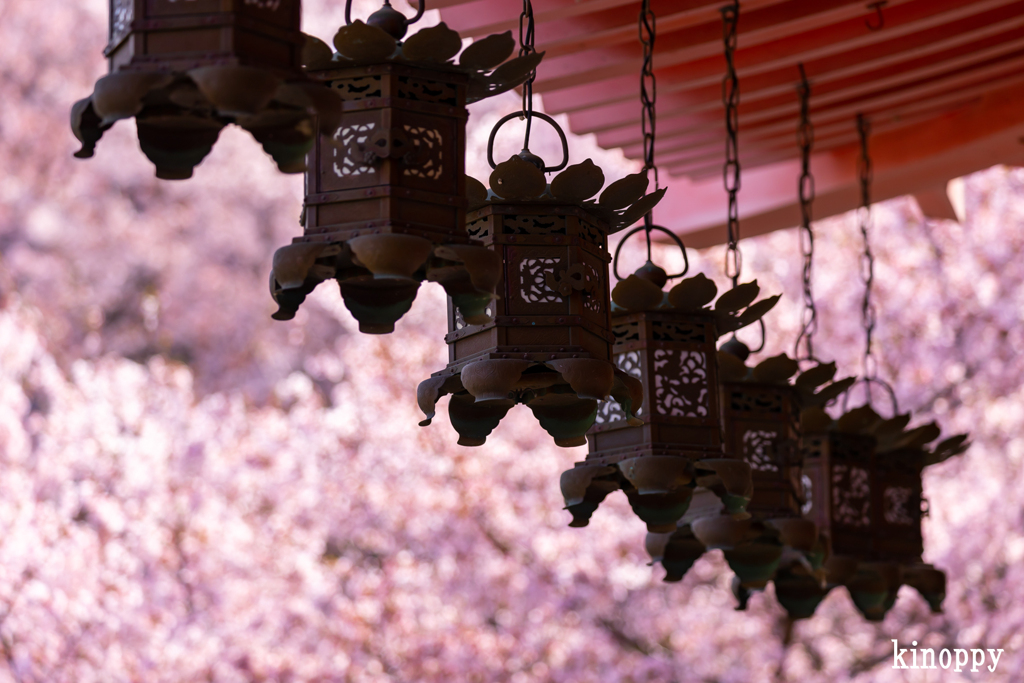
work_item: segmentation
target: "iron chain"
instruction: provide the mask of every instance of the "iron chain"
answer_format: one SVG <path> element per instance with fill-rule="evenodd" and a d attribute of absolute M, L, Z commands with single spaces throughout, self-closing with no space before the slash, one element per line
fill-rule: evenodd
<path fill-rule="evenodd" d="M 534 15 L 531 0 L 523 0 L 523 9 L 520 17 L 519 28 L 519 56 L 522 57 L 536 52 L 535 47 L 535 28 Z M 529 149 L 533 112 L 533 84 L 536 78 L 536 70 L 533 70 L 523 85 L 522 104 L 522 109 L 526 124 L 523 150 Z"/>
<path fill-rule="evenodd" d="M 812 207 L 815 195 L 814 179 L 810 169 L 810 161 L 814 140 L 814 129 L 810 120 L 809 107 L 811 90 L 802 62 L 799 66 L 801 80 L 797 87 L 800 105 L 800 116 L 797 138 L 801 153 L 801 173 L 798 183 L 798 189 L 801 217 L 801 229 L 799 235 L 800 246 L 803 262 L 802 276 L 804 308 L 802 314 L 802 328 L 797 340 L 794 354 L 797 360 L 814 360 L 813 338 L 817 331 L 817 314 L 812 287 L 814 247 L 814 234 L 812 226 Z"/>
<path fill-rule="evenodd" d="M 864 377 L 868 383 L 868 403 L 871 399 L 870 388 L 871 383 L 876 377 L 877 366 L 873 351 L 873 337 L 876 321 L 876 312 L 872 299 L 874 279 L 874 256 L 870 246 L 869 233 L 871 222 L 871 186 L 873 178 L 873 171 L 868 145 L 868 140 L 870 133 L 870 125 L 864 114 L 857 114 L 857 126 L 860 142 L 860 154 L 858 169 L 861 197 L 861 206 L 858 211 L 858 222 L 863 241 L 864 249 L 861 259 L 860 274 L 865 287 L 862 303 L 862 323 L 865 334 Z"/>
<path fill-rule="evenodd" d="M 643 61 L 640 82 L 640 94 L 642 105 L 642 127 L 644 154 L 644 170 L 653 172 L 655 191 L 660 187 L 658 172 L 655 160 L 656 118 L 656 102 L 657 98 L 656 79 L 653 69 L 653 53 L 656 35 L 656 18 L 650 7 L 650 0 L 643 0 L 639 19 L 639 38 L 643 48 Z M 651 231 L 653 224 L 653 210 L 645 215 L 644 220 L 648 263 L 652 256 Z"/>
<path fill-rule="evenodd" d="M 734 0 L 733 4 L 722 7 L 724 53 L 727 68 L 722 87 L 722 97 L 725 110 L 726 134 L 726 160 L 723 171 L 724 185 L 728 195 L 727 247 L 725 265 L 726 276 L 732 280 L 735 287 L 738 283 L 742 269 L 742 257 L 738 246 L 739 234 L 739 219 L 737 197 L 740 186 L 740 164 L 738 150 L 738 124 L 739 84 L 734 61 L 737 44 L 737 28 L 739 16 L 739 0 Z"/>

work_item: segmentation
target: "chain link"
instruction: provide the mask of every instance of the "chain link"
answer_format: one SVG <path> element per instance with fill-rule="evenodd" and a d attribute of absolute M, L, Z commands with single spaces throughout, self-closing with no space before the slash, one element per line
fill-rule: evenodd
<path fill-rule="evenodd" d="M 862 303 L 862 324 L 865 332 L 864 377 L 867 382 L 867 396 L 869 405 L 871 401 L 871 384 L 877 377 L 877 361 L 873 354 L 873 338 L 876 321 L 876 311 L 872 299 L 874 279 L 874 258 L 869 239 L 869 230 L 871 226 L 871 198 L 870 194 L 873 177 L 873 169 L 868 147 L 868 139 L 870 135 L 870 124 L 863 114 L 857 114 L 857 126 L 860 142 L 860 154 L 858 169 L 861 197 L 861 206 L 858 210 L 858 222 L 863 241 L 864 249 L 860 262 L 860 274 L 865 287 Z"/>
<path fill-rule="evenodd" d="M 742 268 L 742 256 L 738 246 L 739 234 L 739 220 L 737 194 L 740 189 L 740 164 L 738 152 L 738 124 L 739 84 L 734 61 L 734 57 L 737 46 L 737 28 L 739 16 L 739 0 L 734 0 L 733 4 L 722 7 L 724 53 L 727 68 L 722 87 L 722 97 L 725 110 L 726 134 L 726 160 L 723 170 L 724 185 L 728 195 L 727 248 L 725 262 L 725 275 L 732 280 L 734 287 L 738 284 Z"/>
<path fill-rule="evenodd" d="M 797 139 L 801 152 L 801 173 L 798 183 L 798 188 L 801 216 L 801 229 L 799 235 L 800 246 L 803 262 L 802 278 L 804 307 L 801 320 L 802 328 L 796 342 L 794 354 L 797 360 L 815 360 L 813 345 L 813 338 L 818 328 L 817 314 L 812 287 L 813 263 L 815 240 L 812 224 L 812 207 L 815 195 L 815 184 L 810 169 L 810 161 L 814 140 L 814 130 L 810 118 L 809 107 L 811 90 L 802 62 L 799 66 L 801 80 L 797 87 L 800 104 L 800 117 L 797 135 Z"/>
<path fill-rule="evenodd" d="M 534 15 L 531 0 L 523 0 L 523 9 L 520 17 L 519 32 L 520 57 L 535 53 L 535 28 Z M 533 84 L 536 78 L 536 70 L 533 70 L 528 78 L 523 84 L 522 105 L 523 116 L 526 122 L 523 150 L 529 149 L 533 114 Z"/>
<path fill-rule="evenodd" d="M 643 47 L 643 61 L 640 82 L 640 94 L 642 105 L 642 128 L 644 152 L 644 169 L 653 173 L 655 190 L 660 189 L 658 170 L 655 161 L 656 117 L 656 106 L 657 94 L 656 79 L 653 69 L 653 53 L 656 36 L 656 16 L 650 8 L 650 0 L 643 0 L 639 20 L 638 32 L 640 41 Z M 648 262 L 651 262 L 652 255 L 651 232 L 653 224 L 653 210 L 645 215 L 644 220 Z"/>

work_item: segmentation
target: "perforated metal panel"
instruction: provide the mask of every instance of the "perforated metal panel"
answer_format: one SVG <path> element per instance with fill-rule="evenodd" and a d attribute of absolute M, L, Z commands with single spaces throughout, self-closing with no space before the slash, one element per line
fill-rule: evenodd
<path fill-rule="evenodd" d="M 518 204 L 490 204 L 468 215 L 470 233 L 488 247 L 501 253 L 503 264 L 500 298 L 493 303 L 494 321 L 485 325 L 463 325 L 457 318 L 453 307 L 449 304 L 449 362 L 459 367 L 472 360 L 487 358 L 527 359 L 541 361 L 569 358 L 611 359 L 610 299 L 607 275 L 610 258 L 607 248 L 608 225 L 584 210 L 572 205 L 522 203 Z"/>
<path fill-rule="evenodd" d="M 770 517 L 799 516 L 801 503 L 804 498 L 798 428 L 799 412 L 798 398 L 795 389 L 789 385 L 742 382 L 723 383 L 722 392 L 722 409 L 726 451 L 750 463 L 754 484 L 754 495 L 747 509 Z"/>
<path fill-rule="evenodd" d="M 711 315 L 685 314 L 669 309 L 617 315 L 613 319 L 614 361 L 621 370 L 641 380 L 644 386 L 643 408 L 639 416 L 645 424 L 631 428 L 626 422 L 624 413 L 612 402 L 603 402 L 599 408 L 598 419 L 588 436 L 590 450 L 587 462 L 612 462 L 640 455 L 681 455 L 693 460 L 710 457 L 722 457 L 722 433 L 719 409 L 719 390 L 716 345 L 717 336 Z"/>

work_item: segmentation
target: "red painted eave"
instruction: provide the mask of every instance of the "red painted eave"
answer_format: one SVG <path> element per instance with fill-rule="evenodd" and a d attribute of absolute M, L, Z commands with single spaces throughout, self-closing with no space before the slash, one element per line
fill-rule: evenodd
<path fill-rule="evenodd" d="M 928 212 L 945 212 L 936 190 L 950 179 L 997 164 L 1024 165 L 1024 0 L 890 0 L 883 9 L 884 26 L 874 31 L 866 25 L 879 19 L 863 0 L 743 0 L 740 12 L 737 64 L 741 87 L 740 144 L 743 178 L 740 205 L 742 234 L 750 236 L 798 224 L 796 197 L 799 151 L 796 145 L 798 64 L 803 63 L 812 87 L 811 114 L 817 137 L 811 166 L 818 185 L 814 216 L 821 218 L 855 208 L 859 198 L 856 186 L 856 114 L 863 113 L 872 121 L 876 200 L 915 193 Z M 725 144 L 721 84 L 725 66 L 722 55 L 721 0 L 651 0 L 658 28 L 654 63 L 658 86 L 657 160 L 670 189 L 656 216 L 658 222 L 686 236 L 689 244 L 699 248 L 724 241 L 725 194 L 720 185 Z M 638 89 L 641 53 L 636 31 L 640 0 L 534 0 L 538 50 L 547 52 L 535 87 L 548 113 L 567 113 L 573 133 L 596 135 L 599 143 L 636 159 L 642 154 Z M 517 27 L 522 4 L 505 0 L 433 0 L 427 7 L 440 8 L 443 20 L 462 34 L 476 37 Z"/>

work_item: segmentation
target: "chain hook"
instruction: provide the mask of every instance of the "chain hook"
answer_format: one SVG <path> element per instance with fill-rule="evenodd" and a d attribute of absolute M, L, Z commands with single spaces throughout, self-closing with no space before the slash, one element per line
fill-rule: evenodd
<path fill-rule="evenodd" d="M 888 4 L 886 0 L 878 0 L 878 1 L 867 4 L 867 9 L 874 9 L 876 12 L 877 24 L 873 25 L 869 19 L 864 21 L 866 26 L 870 31 L 877 31 L 883 29 L 885 22 L 885 18 L 883 12 L 883 8 Z"/>

